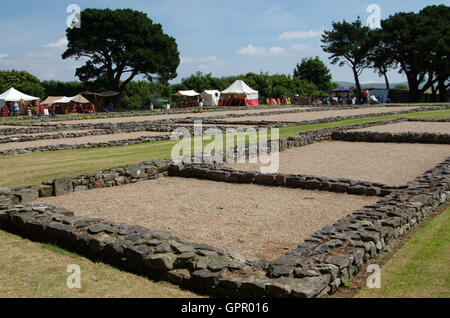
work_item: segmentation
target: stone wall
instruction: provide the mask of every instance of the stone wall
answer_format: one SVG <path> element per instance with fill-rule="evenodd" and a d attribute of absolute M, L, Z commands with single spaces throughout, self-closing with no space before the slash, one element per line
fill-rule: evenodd
<path fill-rule="evenodd" d="M 100 171 L 92 174 L 82 175 L 71 177 L 59 178 L 43 182 L 37 185 L 16 187 L 12 188 L 0 188 L 0 202 L 27 203 L 31 202 L 38 198 L 42 198 L 54 196 L 59 196 L 67 194 L 71 192 L 76 192 L 107 187 L 119 186 L 123 185 L 147 180 L 151 180 L 168 175 L 168 172 L 171 162 L 170 160 L 153 160 L 155 161 L 144 162 L 137 164 L 122 166 Z"/>
<path fill-rule="evenodd" d="M 333 133 L 332 138 L 334 140 L 348 141 L 361 142 L 380 142 L 403 143 L 415 143 L 438 144 L 450 144 L 450 134 L 438 134 L 426 133 L 410 132 L 400 133 L 378 132 L 362 131 L 364 132 L 350 131 L 342 131 Z"/>
<path fill-rule="evenodd" d="M 187 242 L 173 236 L 167 231 L 152 230 L 142 227 L 116 223 L 108 220 L 77 217 L 72 212 L 46 204 L 33 204 L 17 205 L 0 200 L 0 228 L 40 242 L 50 242 L 98 261 L 102 261 L 151 278 L 165 280 L 186 288 L 214 295 L 234 297 L 324 297 L 335 292 L 339 286 L 346 284 L 369 260 L 373 259 L 393 241 L 421 222 L 436 208 L 448 200 L 450 179 L 450 158 L 408 184 L 405 189 L 391 193 L 373 205 L 367 206 L 320 230 L 278 259 L 271 261 L 261 259 L 247 260 L 240 255 L 202 244 Z"/>
<path fill-rule="evenodd" d="M 225 167 L 220 167 L 202 164 L 193 164 L 191 165 L 172 165 L 169 171 L 169 175 L 172 176 L 203 179 L 230 183 L 253 184 L 297 188 L 311 190 L 319 190 L 340 193 L 345 193 L 358 195 L 379 196 L 385 196 L 405 187 L 395 187 L 386 185 L 379 183 L 341 178 L 336 179 L 316 176 L 287 174 L 277 173 L 265 174 L 253 171 L 240 171 Z"/>

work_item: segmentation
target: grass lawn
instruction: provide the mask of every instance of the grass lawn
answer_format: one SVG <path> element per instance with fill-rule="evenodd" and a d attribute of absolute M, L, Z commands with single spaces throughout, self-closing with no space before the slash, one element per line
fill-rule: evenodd
<path fill-rule="evenodd" d="M 0 156 L 0 187 L 35 184 L 58 177 L 92 173 L 102 169 L 156 159 L 170 158 L 172 147 L 178 142 L 170 140 L 157 142 L 115 147 L 84 149 L 79 149 L 37 153 L 9 156 Z M 382 116 L 361 118 L 318 124 L 280 128 L 279 133 L 281 138 L 293 136 L 305 131 L 373 122 L 404 117 L 414 118 L 441 119 L 450 118 L 450 110 L 437 110 L 416 113 Z"/>
<path fill-rule="evenodd" d="M 412 236 L 408 241 L 381 269 L 381 289 L 373 289 L 363 288 L 355 297 L 386 298 L 405 298 L 422 297 L 426 298 L 433 297 L 447 298 L 450 297 L 450 273 L 448 268 L 450 261 L 450 207 L 446 211 L 432 219 L 416 232 Z"/>
<path fill-rule="evenodd" d="M 94 263 L 87 259 L 48 244 L 39 244 L 2 231 L 0 231 L 0 298 L 39 298 L 43 297 L 88 298 L 120 297 L 127 298 L 172 298 L 179 297 L 188 298 L 199 297 L 195 294 L 181 289 L 168 283 L 160 282 L 156 283 L 144 277 L 121 271 L 103 263 Z M 69 264 L 75 264 L 81 267 L 81 289 L 69 289 L 66 284 L 67 279 L 71 273 L 65 272 Z"/>

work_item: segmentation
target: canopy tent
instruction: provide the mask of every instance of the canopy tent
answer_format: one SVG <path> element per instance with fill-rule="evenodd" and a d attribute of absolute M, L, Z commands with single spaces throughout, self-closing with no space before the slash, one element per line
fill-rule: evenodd
<path fill-rule="evenodd" d="M 97 112 L 99 112 L 103 109 L 104 105 L 104 96 L 103 96 L 100 94 L 93 92 L 85 91 L 87 92 L 82 92 L 78 94 L 81 95 L 87 99 L 90 103 L 94 104 Z"/>
<path fill-rule="evenodd" d="M 337 88 L 330 91 L 332 93 L 349 93 L 354 92 L 353 90 L 345 87 L 339 87 L 341 88 Z"/>
<path fill-rule="evenodd" d="M 25 101 L 33 101 L 38 100 L 41 98 L 30 96 L 28 95 L 18 91 L 12 87 L 8 90 L 2 94 L 0 96 L 0 100 L 2 100 L 6 102 L 18 102 L 22 100 Z"/>
<path fill-rule="evenodd" d="M 60 104 L 74 102 L 74 103 L 87 104 L 91 102 L 85 98 L 81 95 L 75 95 L 77 96 L 69 97 L 63 97 L 59 99 L 53 101 L 52 104 Z"/>
<path fill-rule="evenodd" d="M 200 93 L 201 96 L 204 100 L 204 105 L 207 106 L 219 106 L 220 94 L 221 96 L 220 91 L 216 90 L 205 90 L 201 95 Z"/>
<path fill-rule="evenodd" d="M 41 105 L 51 105 L 55 103 L 55 101 L 56 101 L 64 97 L 65 96 L 48 96 L 45 100 L 41 102 Z"/>
<path fill-rule="evenodd" d="M 20 108 L 19 113 L 24 114 L 26 111 L 25 105 L 21 101 L 25 102 L 38 101 L 40 100 L 40 98 L 31 96 L 23 93 L 19 91 L 12 87 L 10 89 L 0 95 L 0 108 L 4 107 L 5 103 L 12 102 L 21 102 L 19 106 Z"/>
<path fill-rule="evenodd" d="M 176 96 L 184 96 L 191 97 L 197 96 L 201 95 L 193 90 L 189 90 L 187 91 L 179 91 L 175 94 L 173 95 Z"/>
<path fill-rule="evenodd" d="M 181 107 L 196 107 L 198 106 L 197 99 L 193 99 L 189 100 L 189 97 L 195 97 L 200 95 L 200 94 L 193 90 L 188 90 L 186 91 L 178 91 L 177 93 L 173 94 L 173 96 L 182 97 L 184 97 L 184 100 L 179 102 L 180 106 Z"/>
<path fill-rule="evenodd" d="M 244 81 L 240 80 L 236 80 L 232 85 L 221 93 L 223 97 L 227 98 L 229 101 L 228 106 L 234 106 L 238 105 L 253 106 L 259 104 L 259 92 L 250 88 Z"/>
<path fill-rule="evenodd" d="M 90 101 L 81 95 L 80 94 L 73 97 L 71 97 L 71 101 L 75 103 L 86 104 L 90 103 Z"/>

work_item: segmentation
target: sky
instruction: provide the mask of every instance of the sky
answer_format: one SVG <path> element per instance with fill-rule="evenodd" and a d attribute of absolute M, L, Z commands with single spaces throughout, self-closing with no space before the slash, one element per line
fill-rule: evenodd
<path fill-rule="evenodd" d="M 42 80 L 57 80 L 64 81 L 77 80 L 75 69 L 83 64 L 73 59 L 62 60 L 61 55 L 66 49 L 67 42 L 65 34 L 67 20 L 72 11 L 67 12 L 68 5 L 77 4 L 82 10 L 86 8 L 129 8 L 145 12 L 153 22 L 161 24 L 165 33 L 176 39 L 180 53 L 181 61 L 175 83 L 195 72 L 212 73 L 213 76 L 223 76 L 263 72 L 285 74 L 292 74 L 296 65 L 302 58 L 318 56 L 325 62 L 331 71 L 334 81 L 353 81 L 353 74 L 348 66 L 340 67 L 329 62 L 328 55 L 322 51 L 320 39 L 323 30 L 331 30 L 332 21 L 353 21 L 359 16 L 365 25 L 377 12 L 368 10 L 369 6 L 375 4 L 380 10 L 380 18 L 384 19 L 400 11 L 417 12 L 428 5 L 448 4 L 448 1 L 421 0 L 371 0 L 367 1 L 345 0 L 341 1 L 321 0 L 132 0 L 39 0 L 1 1 L 0 13 L 0 70 L 8 70 L 12 69 L 28 71 Z M 362 83 L 385 81 L 369 69 L 362 73 L 360 79 Z M 406 78 L 397 71 L 390 71 L 389 76 L 390 82 L 403 82 Z"/>

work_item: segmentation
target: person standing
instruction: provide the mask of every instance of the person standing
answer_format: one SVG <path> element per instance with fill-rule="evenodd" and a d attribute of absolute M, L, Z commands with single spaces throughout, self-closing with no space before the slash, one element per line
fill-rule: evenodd
<path fill-rule="evenodd" d="M 28 117 L 32 117 L 32 108 L 30 104 L 28 104 L 26 108 Z"/>
<path fill-rule="evenodd" d="M 200 113 L 204 112 L 203 111 L 204 101 L 204 99 L 200 96 L 198 100 L 199 112 Z"/>
<path fill-rule="evenodd" d="M 14 116 L 19 116 L 20 114 L 20 108 L 18 104 L 17 105 L 17 101 L 14 105 Z"/>
<path fill-rule="evenodd" d="M 7 118 L 6 117 L 8 116 L 8 108 L 6 104 L 1 108 L 1 117 Z"/>
<path fill-rule="evenodd" d="M 368 90 L 366 90 L 363 95 L 364 99 L 364 101 L 366 104 L 370 104 L 370 100 L 369 97 L 370 99 L 370 94 Z"/>
<path fill-rule="evenodd" d="M 316 100 L 315 93 L 313 93 L 311 97 L 311 105 L 314 106 L 315 106 L 316 102 Z"/>

